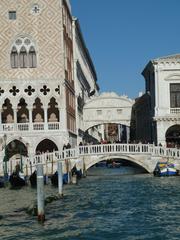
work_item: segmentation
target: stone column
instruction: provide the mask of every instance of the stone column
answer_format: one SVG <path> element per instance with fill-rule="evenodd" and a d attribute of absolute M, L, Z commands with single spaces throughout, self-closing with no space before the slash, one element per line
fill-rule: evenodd
<path fill-rule="evenodd" d="M 0 131 L 2 131 L 2 109 L 0 109 Z"/>
<path fill-rule="evenodd" d="M 33 125 L 32 112 L 33 108 L 32 107 L 28 109 L 29 111 L 29 130 L 33 130 Z"/>
<path fill-rule="evenodd" d="M 48 107 L 44 107 L 44 126 L 45 130 L 48 130 Z"/>
<path fill-rule="evenodd" d="M 13 108 L 14 120 L 14 130 L 17 130 L 17 109 L 15 108 Z"/>
<path fill-rule="evenodd" d="M 156 116 L 159 115 L 159 69 L 158 65 L 155 65 L 155 71 L 154 69 L 155 73 L 155 114 Z"/>
<path fill-rule="evenodd" d="M 59 109 L 59 126 L 60 128 L 61 120 L 61 109 L 59 107 L 58 111 Z"/>

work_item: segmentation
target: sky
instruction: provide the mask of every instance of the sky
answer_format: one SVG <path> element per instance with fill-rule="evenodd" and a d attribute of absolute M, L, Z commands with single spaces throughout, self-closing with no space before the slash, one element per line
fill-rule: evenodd
<path fill-rule="evenodd" d="M 145 92 L 145 84 L 144 79 L 141 73 L 150 60 L 168 55 L 180 53 L 180 0 L 71 0 L 72 14 L 79 19 L 83 35 L 95 67 L 101 92 L 108 92 L 113 91 L 120 95 L 126 95 L 131 98 L 137 98 L 140 92 Z"/>

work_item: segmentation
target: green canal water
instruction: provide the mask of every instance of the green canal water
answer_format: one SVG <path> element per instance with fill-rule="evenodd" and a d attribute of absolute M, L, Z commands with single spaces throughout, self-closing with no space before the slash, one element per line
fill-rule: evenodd
<path fill-rule="evenodd" d="M 64 187 L 64 198 L 46 205 L 46 222 L 42 225 L 37 222 L 36 217 L 30 216 L 25 213 L 24 208 L 30 205 L 36 197 L 36 190 L 29 187 L 25 187 L 20 190 L 0 189 L 0 240 L 6 240 L 26 239 L 43 240 L 65 239 L 76 240 L 97 240 L 110 239 L 114 240 L 118 239 L 127 240 L 146 240 L 150 239 L 155 240 L 171 240 L 180 239 L 180 177 L 172 177 L 156 178 L 147 174 L 132 174 L 131 170 L 125 171 L 121 169 L 94 168 L 90 170 L 88 177 L 81 179 L 78 185 L 69 185 Z M 46 195 L 57 194 L 57 189 L 49 185 L 45 187 Z"/>

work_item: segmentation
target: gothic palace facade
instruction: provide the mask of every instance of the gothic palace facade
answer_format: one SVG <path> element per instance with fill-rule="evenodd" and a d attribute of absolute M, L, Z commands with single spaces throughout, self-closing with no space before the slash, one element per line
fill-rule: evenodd
<path fill-rule="evenodd" d="M 77 137 L 81 128 L 76 120 L 77 118 L 82 118 L 82 109 L 85 99 L 92 95 L 96 95 L 99 89 L 97 83 L 96 73 L 92 62 L 81 33 L 78 20 L 72 17 L 70 4 L 68 0 L 27 0 L 21 1 L 1 0 L 0 5 L 0 14 L 1 18 L 0 25 L 1 32 L 0 45 L 0 107 L 1 111 L 0 118 L 0 139 L 2 148 L 8 145 L 9 157 L 11 157 L 21 149 L 21 154 L 30 156 L 37 152 L 43 152 L 57 150 L 61 150 L 63 144 L 70 142 L 71 146 L 76 145 Z"/>

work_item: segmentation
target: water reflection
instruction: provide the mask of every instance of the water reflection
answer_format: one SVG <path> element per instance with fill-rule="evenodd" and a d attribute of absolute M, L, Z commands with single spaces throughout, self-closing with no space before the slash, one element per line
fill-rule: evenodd
<path fill-rule="evenodd" d="M 172 239 L 180 239 L 180 230 L 179 226 L 180 218 L 180 206 L 179 202 L 180 196 L 180 187 L 179 183 L 180 177 L 162 178 L 156 178 L 148 174 L 132 175 L 128 174 L 118 174 L 119 169 L 100 169 L 92 168 L 88 173 L 88 177 L 80 181 L 78 185 L 67 185 L 64 190 L 65 198 L 58 201 L 53 202 L 46 207 L 46 220 L 43 226 L 38 224 L 35 217 L 27 215 L 24 211 L 24 208 L 33 202 L 36 197 L 36 190 L 29 187 L 23 188 L 17 191 L 7 189 L 0 189 L 0 215 L 4 217 L 0 219 L 0 231 L 2 240 L 31 239 L 47 240 L 56 239 L 66 239 L 71 240 L 78 239 L 121 239 L 125 240 L 140 239 Z M 57 190 L 49 185 L 45 186 L 46 196 L 50 194 L 55 194 Z"/>

